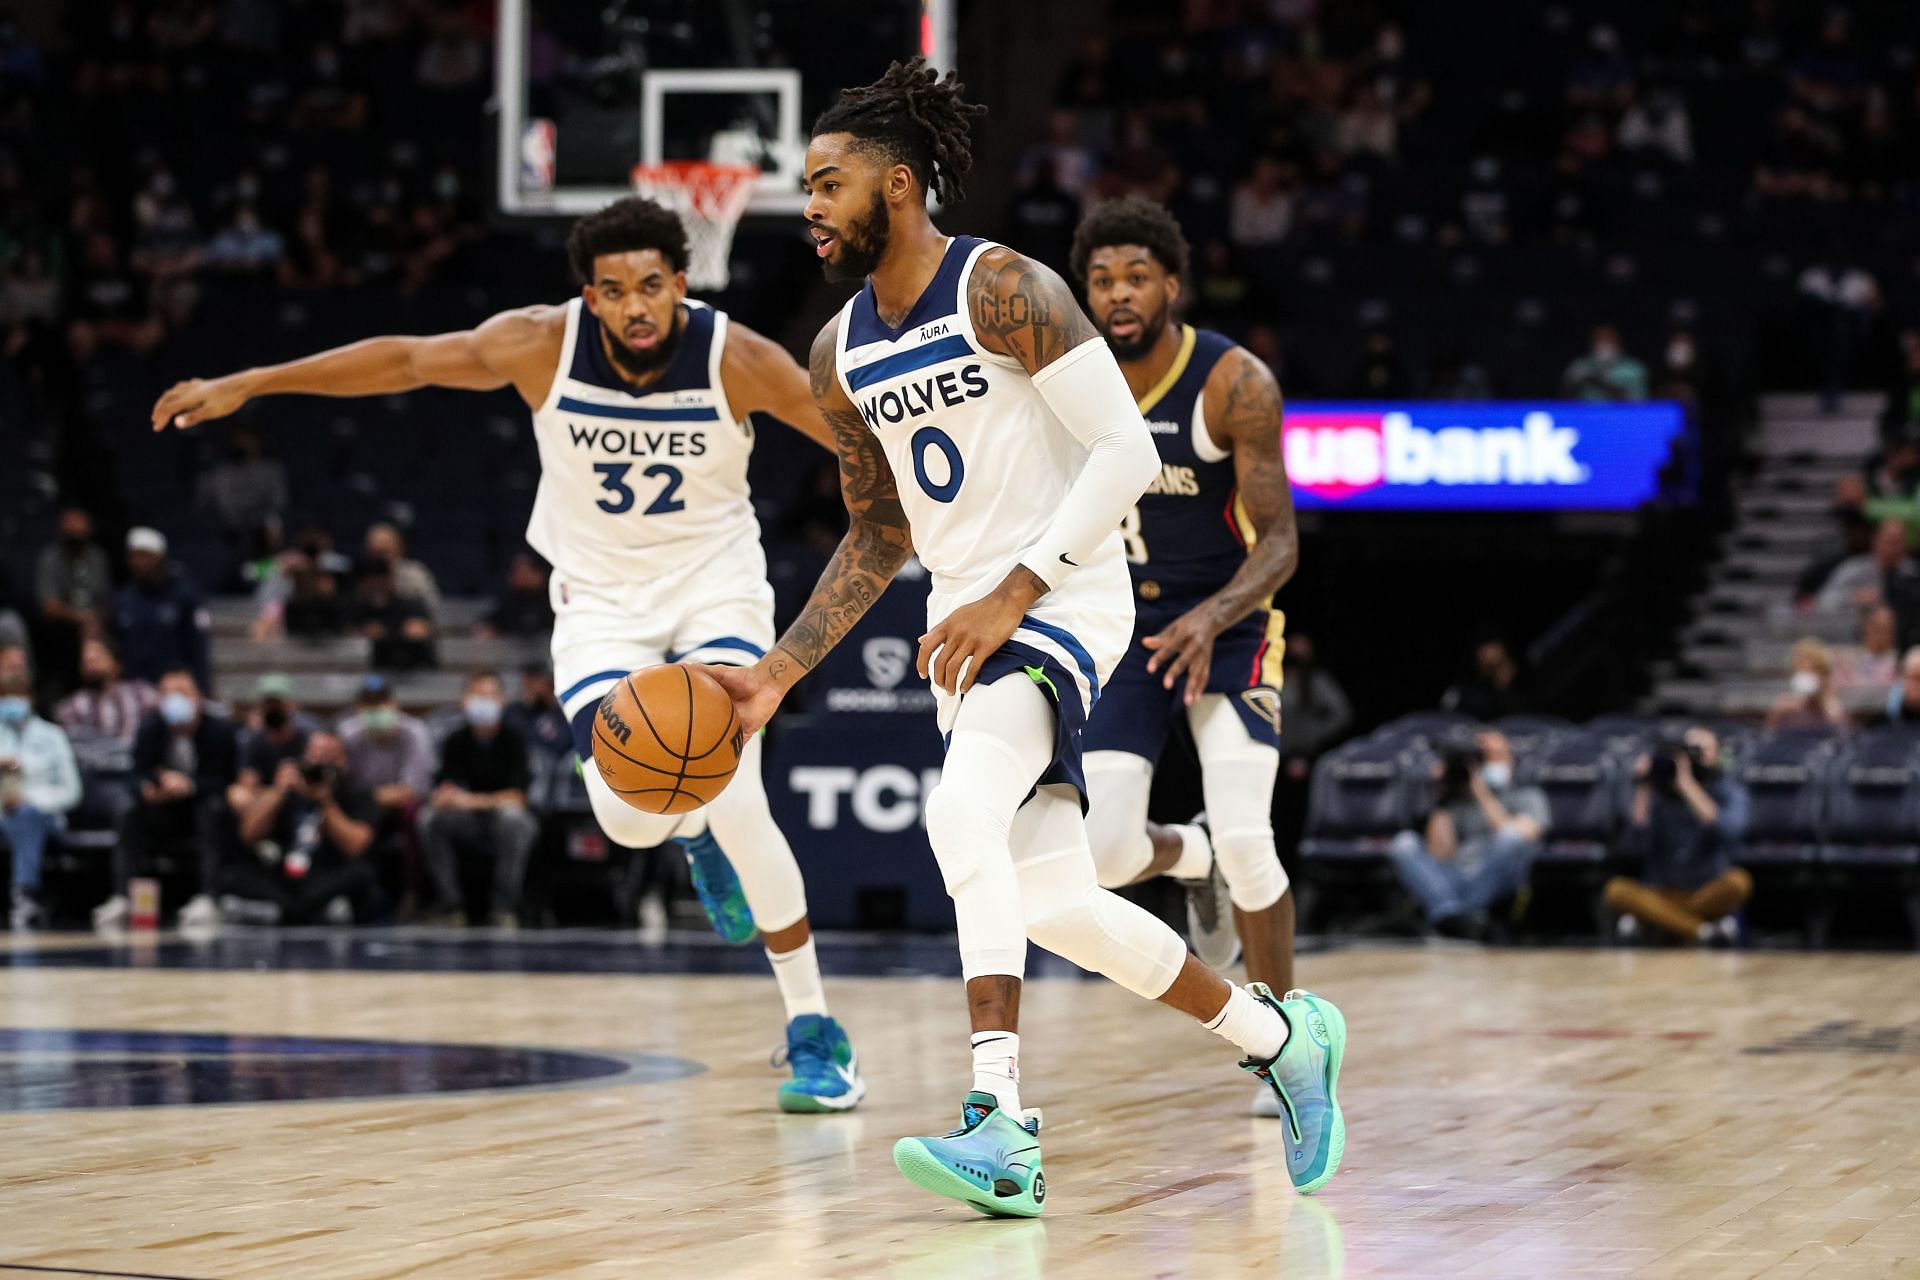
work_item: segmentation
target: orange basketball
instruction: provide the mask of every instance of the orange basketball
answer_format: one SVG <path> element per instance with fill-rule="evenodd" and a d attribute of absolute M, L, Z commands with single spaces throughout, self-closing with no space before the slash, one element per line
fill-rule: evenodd
<path fill-rule="evenodd" d="M 745 741 L 731 700 L 720 684 L 698 669 L 680 663 L 638 669 L 621 680 L 600 702 L 594 721 L 593 754 L 595 765 L 611 789 L 633 807 L 652 814 L 681 814 L 706 805 L 721 793 L 738 768 Z"/>

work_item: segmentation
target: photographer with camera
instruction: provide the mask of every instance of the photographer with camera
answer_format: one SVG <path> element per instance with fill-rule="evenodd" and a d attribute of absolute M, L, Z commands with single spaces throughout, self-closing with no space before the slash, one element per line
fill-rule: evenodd
<path fill-rule="evenodd" d="M 1625 849 L 1644 855 L 1643 881 L 1617 876 L 1604 887 L 1605 906 L 1617 914 L 1620 936 L 1631 939 L 1642 922 L 1685 941 L 1735 941 L 1738 933 L 1732 916 L 1749 898 L 1753 884 L 1747 872 L 1731 864 L 1746 827 L 1750 799 L 1743 784 L 1722 767 L 1720 743 L 1713 731 L 1697 726 L 1636 764 L 1637 781 Z"/>
<path fill-rule="evenodd" d="M 253 923 L 348 923 L 365 916 L 376 876 L 372 862 L 363 856 L 373 843 L 378 807 L 371 794 L 346 775 L 346 754 L 340 739 L 331 733 L 314 732 L 299 760 L 282 760 L 269 784 L 258 793 L 239 820 L 242 854 L 225 869 L 222 908 L 225 917 Z"/>
<path fill-rule="evenodd" d="M 1491 729 L 1478 731 L 1471 743 L 1449 746 L 1438 769 L 1435 799 L 1422 832 L 1400 831 L 1390 849 L 1395 870 L 1404 885 L 1421 902 L 1431 928 L 1446 937 L 1479 937 L 1484 930 L 1484 912 L 1490 904 L 1523 888 L 1550 821 L 1546 796 L 1536 787 L 1515 787 L 1513 757 L 1506 736 Z"/>

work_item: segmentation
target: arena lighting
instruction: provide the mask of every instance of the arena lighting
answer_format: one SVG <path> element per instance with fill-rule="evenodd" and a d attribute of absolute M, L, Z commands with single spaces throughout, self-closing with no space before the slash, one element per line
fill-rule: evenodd
<path fill-rule="evenodd" d="M 1299 508 L 1334 510 L 1632 510 L 1660 494 L 1660 474 L 1686 433 L 1684 410 L 1678 403 L 1595 404 L 1582 402 L 1526 401 L 1470 403 L 1406 401 L 1340 402 L 1299 401 L 1288 405 L 1284 428 L 1286 463 Z"/>

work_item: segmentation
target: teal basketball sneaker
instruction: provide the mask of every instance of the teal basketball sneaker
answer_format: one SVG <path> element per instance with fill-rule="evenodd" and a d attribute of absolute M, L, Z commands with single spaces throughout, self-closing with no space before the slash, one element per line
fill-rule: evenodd
<path fill-rule="evenodd" d="M 804 1014 L 788 1022 L 785 1058 L 793 1077 L 780 1086 L 777 1104 L 783 1112 L 800 1113 L 849 1111 L 863 1099 L 867 1087 L 859 1073 L 857 1059 L 844 1028 L 831 1016 Z"/>
<path fill-rule="evenodd" d="M 1290 1026 L 1289 1038 L 1278 1056 L 1266 1063 L 1244 1059 L 1239 1065 L 1269 1085 L 1282 1112 L 1282 1136 L 1286 1146 L 1288 1172 L 1298 1192 L 1310 1195 L 1325 1186 L 1341 1165 L 1345 1142 L 1344 1121 L 1336 1096 L 1337 1079 L 1346 1045 L 1345 1019 L 1332 1003 L 1304 990 L 1290 990 L 1283 999 L 1276 999 L 1264 983 L 1249 983 L 1245 990 L 1280 1013 Z"/>
<path fill-rule="evenodd" d="M 717 841 L 709 832 L 681 839 L 686 855 L 692 883 L 701 904 L 718 935 L 730 944 L 743 945 L 753 940 L 758 933 L 736 874 Z"/>
<path fill-rule="evenodd" d="M 962 1109 L 962 1127 L 942 1138 L 912 1137 L 899 1139 L 894 1148 L 894 1162 L 910 1181 L 930 1192 L 961 1201 L 989 1216 L 1036 1217 L 1042 1212 L 1047 1192 L 1038 1137 L 1041 1119 L 1036 1111 L 1027 1111 L 1019 1121 L 1003 1112 L 990 1094 L 970 1091 Z"/>

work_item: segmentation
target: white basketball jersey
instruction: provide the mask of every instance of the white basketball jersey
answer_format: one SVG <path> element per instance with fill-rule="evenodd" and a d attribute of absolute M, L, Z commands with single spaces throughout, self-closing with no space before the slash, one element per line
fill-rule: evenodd
<path fill-rule="evenodd" d="M 551 392 L 532 416 L 542 473 L 527 533 L 528 542 L 564 576 L 591 582 L 634 582 L 660 578 L 705 559 L 740 539 L 760 537 L 746 476 L 753 430 L 727 403 L 720 373 L 728 322 L 726 314 L 688 299 L 679 347 L 663 376 L 643 391 L 618 376 L 603 348 L 599 322 L 577 297 L 568 303 L 565 337 Z"/>
<path fill-rule="evenodd" d="M 846 304 L 839 319 L 837 369 L 843 388 L 883 448 L 894 473 L 917 553 L 932 575 L 935 596 L 957 600 L 976 598 L 999 583 L 1027 549 L 1038 541 L 1085 462 L 1086 450 L 1050 411 L 1017 358 L 985 351 L 975 337 L 965 292 L 975 261 L 993 243 L 966 236 L 952 238 L 936 275 L 897 328 L 879 319 L 870 282 Z M 1117 531 L 1095 558 L 1120 558 L 1123 545 Z"/>

